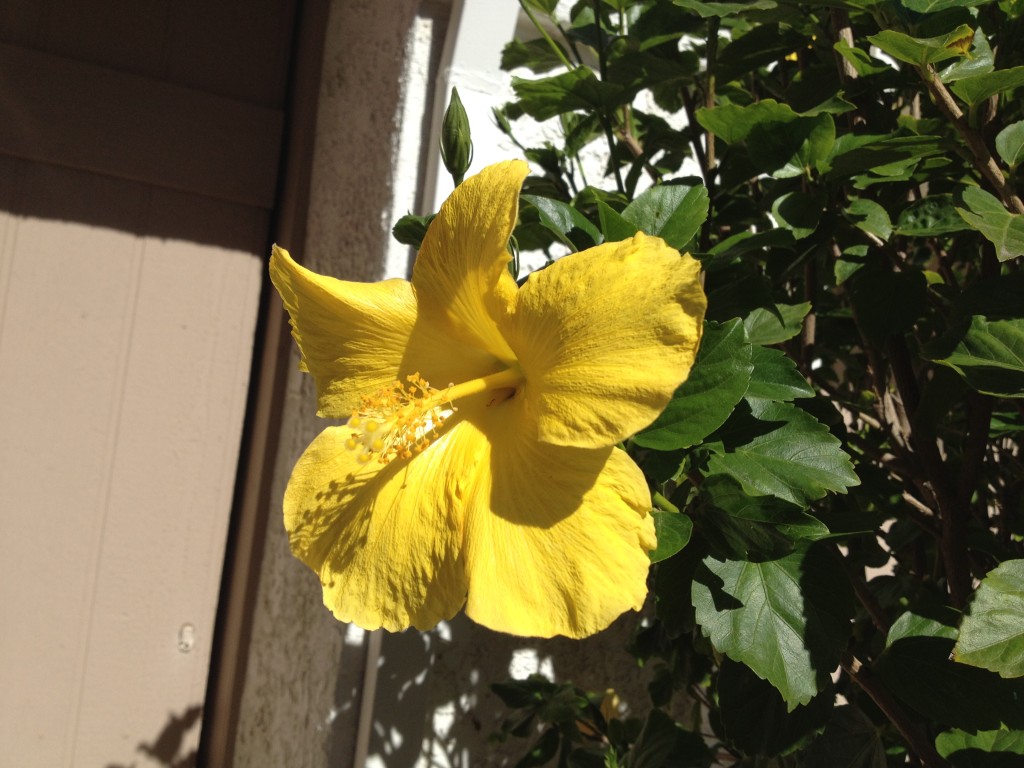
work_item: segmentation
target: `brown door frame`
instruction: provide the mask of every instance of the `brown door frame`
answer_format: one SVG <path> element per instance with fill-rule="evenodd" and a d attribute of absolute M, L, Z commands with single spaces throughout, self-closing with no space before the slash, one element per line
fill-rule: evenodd
<path fill-rule="evenodd" d="M 289 361 L 290 337 L 281 302 L 272 299 L 269 278 L 264 274 L 247 409 L 224 565 L 197 765 L 224 768 L 232 767 L 241 698 L 245 679 L 254 608 L 270 508 L 270 491 L 280 434 L 282 405 Z M 279 180 L 271 234 L 277 242 L 302 243 L 305 238 L 324 39 L 331 2 L 327 0 L 297 0 Z"/>

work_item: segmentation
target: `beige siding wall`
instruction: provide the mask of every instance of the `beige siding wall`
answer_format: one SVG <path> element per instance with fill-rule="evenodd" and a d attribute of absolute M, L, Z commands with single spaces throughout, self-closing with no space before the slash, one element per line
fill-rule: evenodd
<path fill-rule="evenodd" d="M 253 3 L 155 2 L 78 3 L 71 0 L 16 0 L 0 5 L 0 766 L 15 768 L 141 768 L 185 763 L 198 741 L 245 406 L 278 157 L 292 11 L 292 0 L 259 0 Z"/>

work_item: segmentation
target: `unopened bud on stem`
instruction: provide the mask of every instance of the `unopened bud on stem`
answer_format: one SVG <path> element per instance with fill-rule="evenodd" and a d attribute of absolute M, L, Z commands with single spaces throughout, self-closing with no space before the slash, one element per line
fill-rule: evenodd
<path fill-rule="evenodd" d="M 468 117 L 456 89 L 453 86 L 449 105 L 444 116 L 440 140 L 440 151 L 445 167 L 452 176 L 456 186 L 462 182 L 472 161 L 473 147 Z"/>

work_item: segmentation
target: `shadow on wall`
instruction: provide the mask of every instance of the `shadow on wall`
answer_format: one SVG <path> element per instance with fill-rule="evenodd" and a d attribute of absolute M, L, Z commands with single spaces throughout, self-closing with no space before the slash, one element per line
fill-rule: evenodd
<path fill-rule="evenodd" d="M 148 758 L 143 765 L 158 765 L 162 768 L 195 768 L 197 753 L 195 747 L 187 748 L 185 743 L 196 744 L 198 740 L 198 730 L 203 710 L 202 706 L 197 704 L 187 708 L 179 715 L 172 713 L 163 728 L 151 742 L 141 742 L 136 749 Z M 105 768 L 140 768 L 135 761 L 127 764 L 108 764 Z M 197 732 L 189 739 L 189 733 L 194 730 Z"/>
<path fill-rule="evenodd" d="M 571 682 L 585 690 L 602 691 L 613 686 L 630 714 L 645 714 L 651 706 L 647 690 L 650 673 L 640 669 L 624 650 L 640 620 L 636 613 L 628 613 L 599 635 L 580 641 L 558 638 L 543 640 L 505 635 L 480 627 L 461 615 L 427 633 L 408 632 L 382 636 L 368 755 L 365 764 L 366 768 L 471 768 L 513 765 L 525 754 L 533 740 L 514 739 L 502 744 L 492 739 L 509 713 L 489 685 L 538 673 L 559 682 Z"/>

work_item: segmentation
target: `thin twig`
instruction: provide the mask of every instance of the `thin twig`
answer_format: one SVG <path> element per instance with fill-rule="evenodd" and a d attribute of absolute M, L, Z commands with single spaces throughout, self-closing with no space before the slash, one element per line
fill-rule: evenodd
<path fill-rule="evenodd" d="M 1006 207 L 1013 213 L 1024 214 L 1024 201 L 1014 193 L 988 149 L 981 135 L 971 128 L 963 112 L 932 66 L 926 68 L 918 68 L 919 73 L 939 109 L 954 126 L 970 151 L 974 166 L 996 192 Z"/>
<path fill-rule="evenodd" d="M 949 768 L 949 763 L 939 755 L 925 733 L 908 717 L 894 697 L 889 692 L 855 656 L 845 655 L 841 662 L 842 669 L 875 703 L 901 734 L 904 739 L 926 768 Z"/>

